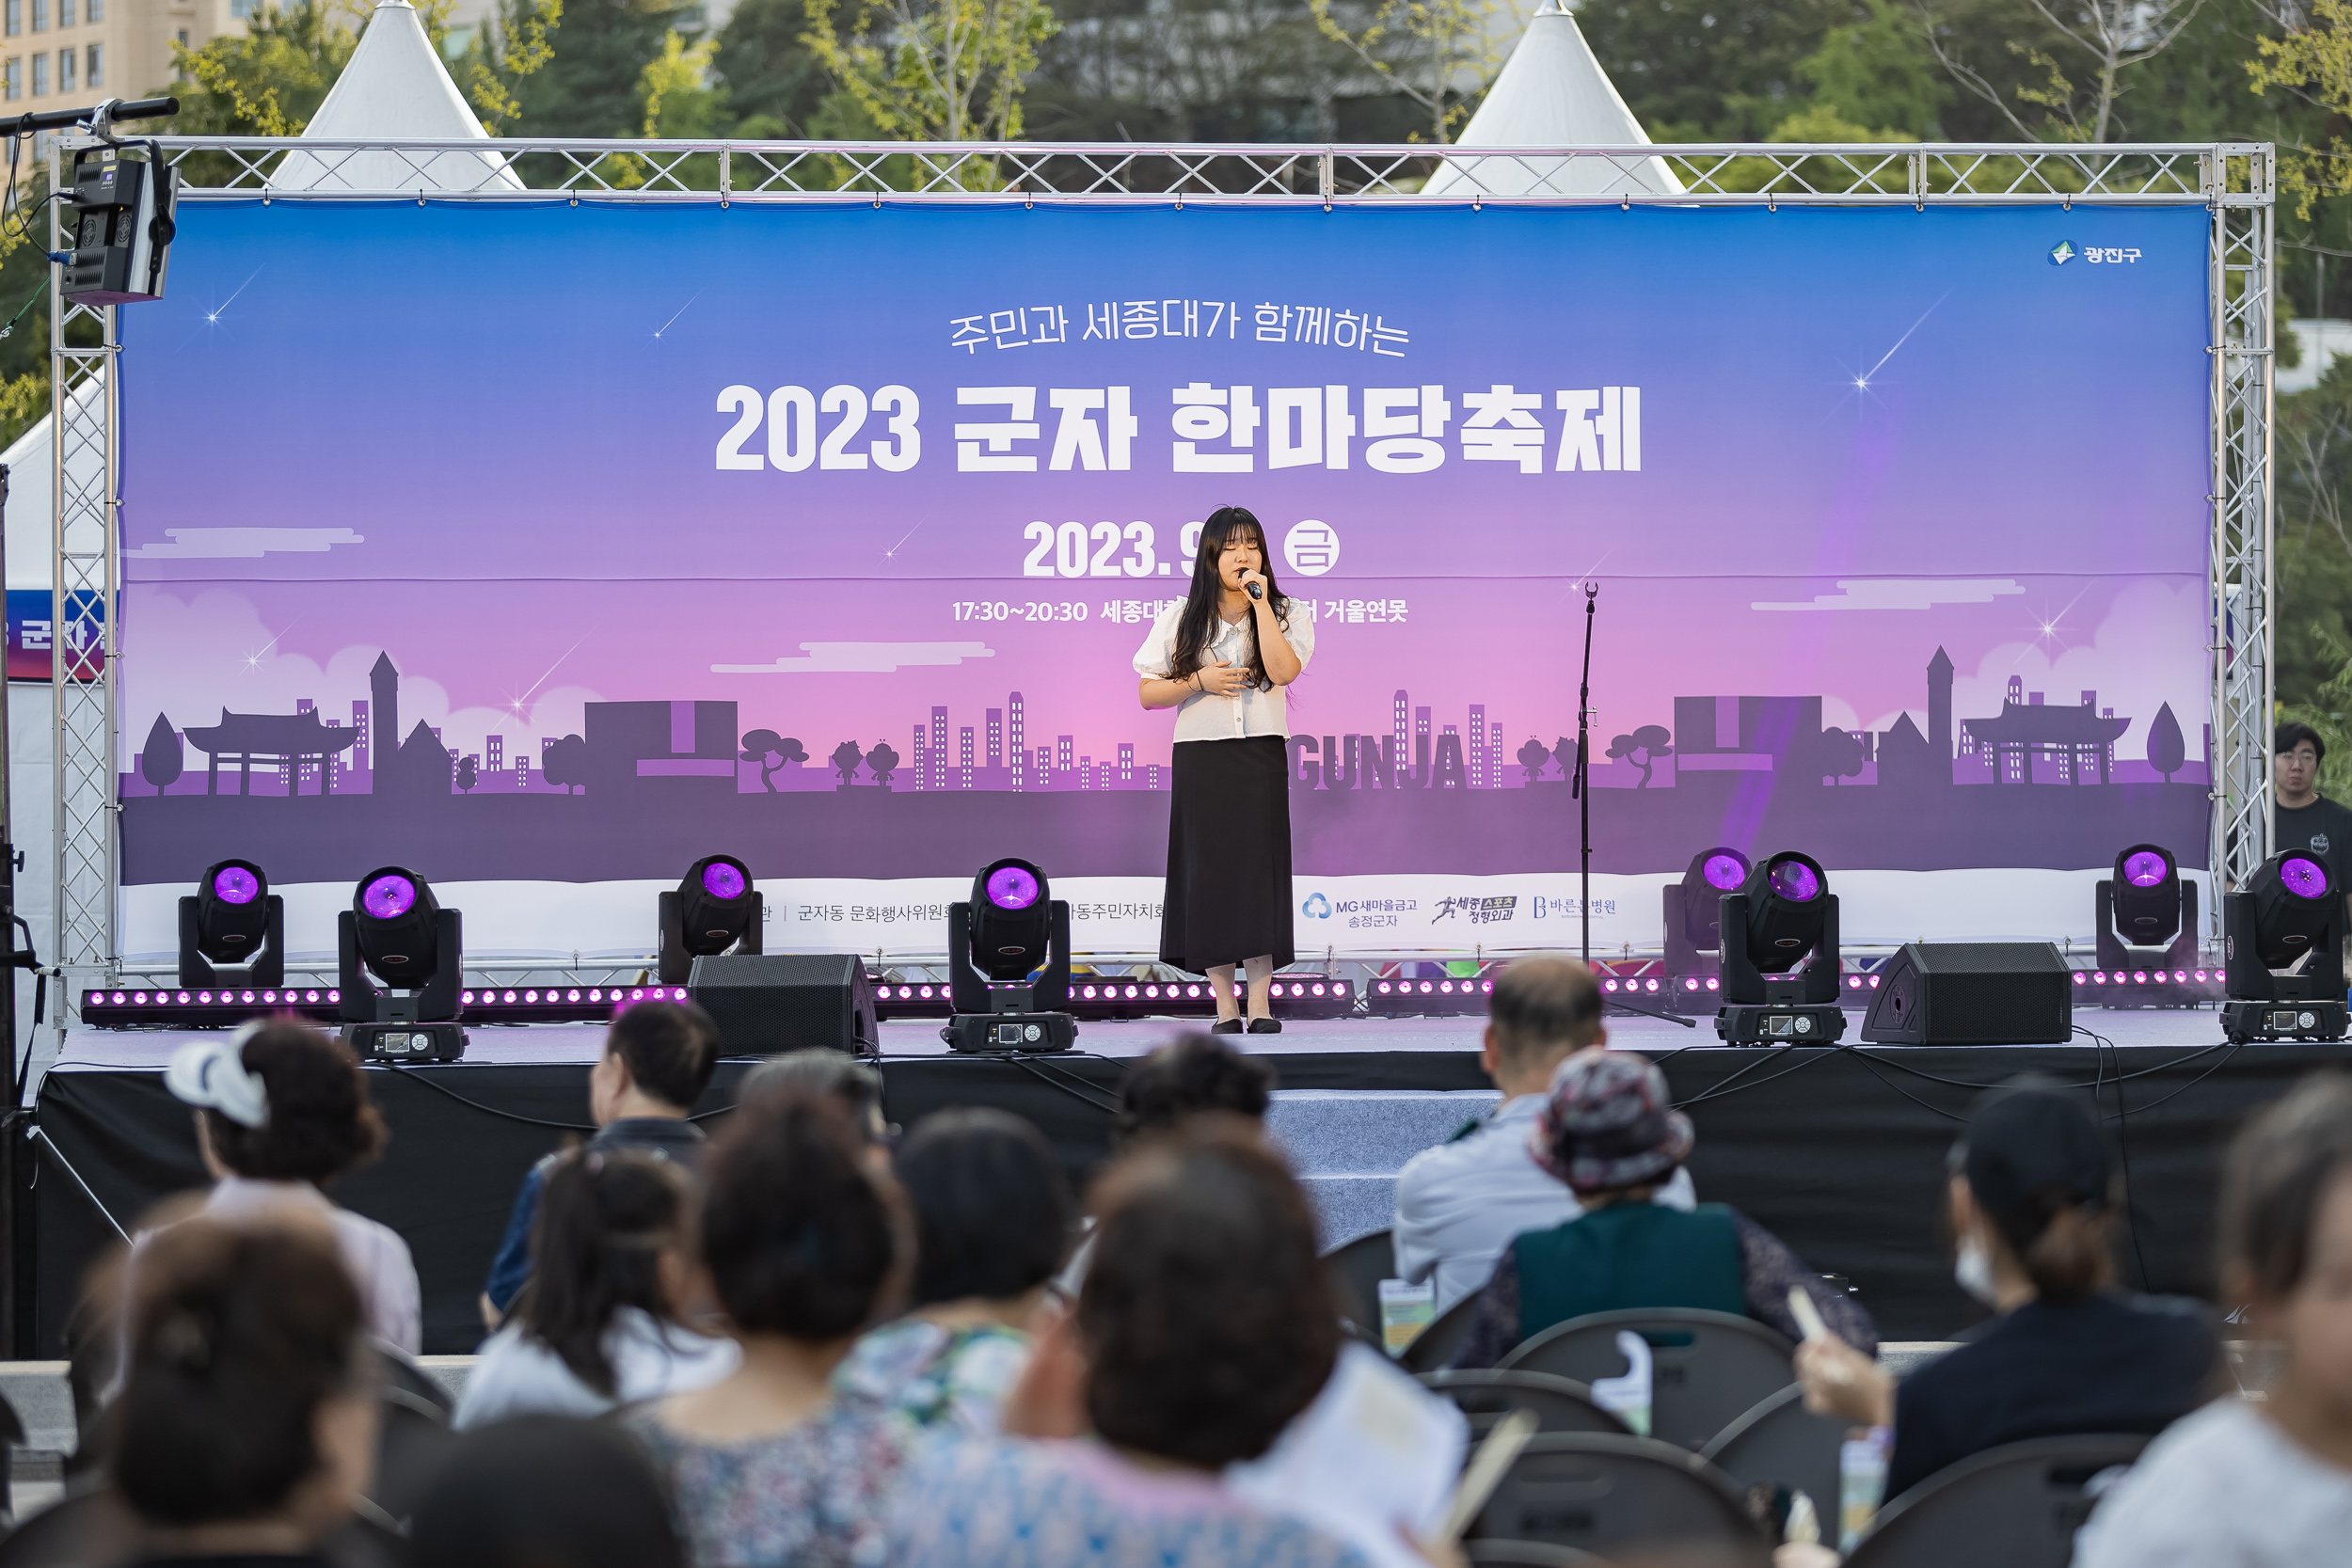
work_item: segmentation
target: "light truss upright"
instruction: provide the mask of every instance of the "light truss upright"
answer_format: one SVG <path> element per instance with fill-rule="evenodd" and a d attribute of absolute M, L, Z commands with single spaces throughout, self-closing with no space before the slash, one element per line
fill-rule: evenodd
<path fill-rule="evenodd" d="M 54 512 L 53 644 L 55 889 L 54 963 L 62 968 L 65 997 L 110 977 L 118 958 L 118 731 L 116 703 L 118 620 L 118 341 L 114 309 L 68 305 L 62 294 L 63 268 L 52 266 L 50 294 Z M 50 248 L 55 252 L 69 244 L 70 208 L 55 201 L 50 204 Z M 59 190 L 65 150 L 53 140 L 49 159 L 49 189 Z M 70 1007 L 60 1005 L 57 1017 L 61 1028 Z"/>
<path fill-rule="evenodd" d="M 1486 205 L 1951 207 L 2204 205 L 2209 211 L 2212 836 L 2208 863 L 2222 887 L 2240 883 L 2266 856 L 2270 836 L 2269 733 L 2275 707 L 2272 551 L 2276 152 L 2271 144 L 1703 144 L 1512 150 L 1344 145 L 810 142 L 570 139 L 369 140 L 165 136 L 159 143 L 184 178 L 181 201 L 349 199 L 528 203 L 921 203 L 1305 206 L 1410 205 L 1441 164 L 1454 170 L 1443 200 Z M 56 483 L 56 956 L 69 971 L 68 997 L 119 965 L 118 928 L 118 346 L 114 310 L 68 308 L 53 288 L 52 338 Z M 61 136 L 51 149 L 51 189 L 59 189 L 61 161 L 88 141 Z M 306 156 L 302 189 L 273 182 L 296 150 Z M 1647 183 L 1661 162 L 1685 189 L 1661 198 Z M 451 189 L 452 166 L 480 167 L 478 182 Z M 415 175 L 384 184 L 387 168 Z M 53 209 L 53 248 L 64 238 Z"/>

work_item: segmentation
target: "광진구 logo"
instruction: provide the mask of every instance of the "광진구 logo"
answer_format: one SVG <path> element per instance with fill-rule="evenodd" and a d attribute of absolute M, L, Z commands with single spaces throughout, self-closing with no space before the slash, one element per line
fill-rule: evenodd
<path fill-rule="evenodd" d="M 2061 266 L 2075 257 L 2076 251 L 2067 240 L 2061 240 L 2049 253 L 2049 258 L 2053 265 Z"/>

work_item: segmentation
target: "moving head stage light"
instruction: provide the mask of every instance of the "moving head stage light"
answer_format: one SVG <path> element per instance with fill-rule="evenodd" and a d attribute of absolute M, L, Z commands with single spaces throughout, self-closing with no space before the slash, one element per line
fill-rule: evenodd
<path fill-rule="evenodd" d="M 764 901 L 743 862 L 730 855 L 713 855 L 695 862 L 675 891 L 659 895 L 658 979 L 665 986 L 688 982 L 695 958 L 763 954 Z"/>
<path fill-rule="evenodd" d="M 1074 1018 L 1066 1010 L 1070 978 L 1069 909 L 1067 903 L 1052 900 L 1046 874 L 1026 861 L 1008 857 L 991 863 L 976 876 L 970 902 L 950 908 L 947 960 L 955 1014 L 941 1035 L 951 1049 L 961 1052 L 1051 1052 L 1072 1049 L 1077 1033 Z"/>
<path fill-rule="evenodd" d="M 1720 902 L 1724 1004 L 1717 1015 L 1718 1036 L 1729 1044 L 1829 1044 L 1841 1037 L 1846 1022 L 1838 1005 L 1840 968 L 1837 899 L 1828 892 L 1825 871 L 1810 857 L 1785 850 L 1753 866 L 1740 891 L 1724 895 Z"/>
<path fill-rule="evenodd" d="M 2227 994 L 2222 1010 L 2223 1034 L 2233 1042 L 2283 1038 L 2340 1039 L 2352 1024 L 2347 1018 L 2342 948 L 2345 926 L 2344 891 L 2333 884 L 2322 862 L 2307 851 L 2286 851 L 2265 861 L 2242 890 L 2223 895 Z"/>
<path fill-rule="evenodd" d="M 2208 986 L 2188 984 L 2188 975 L 2199 969 L 2197 885 L 2181 878 L 2173 856 L 2160 845 L 2141 844 L 2125 848 L 2117 856 L 2113 877 L 2096 883 L 2095 958 L 2102 987 L 2093 998 L 2106 1006 L 2195 1006 L 2211 993 Z M 2152 974 L 2154 983 L 2123 984 L 2124 976 Z M 2104 988 L 2108 974 L 2116 976 L 2116 990 Z"/>
<path fill-rule="evenodd" d="M 467 1037 L 454 1021 L 461 1011 L 462 938 L 460 911 L 439 909 L 424 878 L 401 866 L 386 866 L 369 874 L 357 884 L 352 910 L 339 915 L 341 1017 L 347 1022 L 342 1036 L 363 1060 L 457 1060 L 463 1053 Z"/>
<path fill-rule="evenodd" d="M 266 875 L 250 861 L 233 859 L 215 863 L 204 872 L 197 895 L 179 898 L 179 987 L 186 990 L 226 987 L 276 989 L 284 983 L 284 922 L 282 898 L 268 892 Z"/>
<path fill-rule="evenodd" d="M 1670 1010 L 1692 1013 L 1713 1011 L 1721 998 L 1722 896 L 1743 887 L 1753 866 L 1746 856 L 1728 847 L 1716 847 L 1694 855 L 1681 881 L 1662 888 L 1665 984 L 1657 1000 Z"/>

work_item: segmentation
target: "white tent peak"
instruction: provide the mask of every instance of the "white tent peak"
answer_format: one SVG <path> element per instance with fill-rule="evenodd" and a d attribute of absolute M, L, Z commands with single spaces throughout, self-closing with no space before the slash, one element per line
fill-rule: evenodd
<path fill-rule="evenodd" d="M 1456 145 L 1467 148 L 1582 149 L 1648 146 L 1650 139 L 1600 65 L 1569 11 L 1554 0 L 1544 0 Z M 1452 160 L 1432 177 L 1421 194 L 1459 199 L 1477 191 L 1499 196 L 1672 196 L 1684 189 L 1661 158 L 1630 156 L 1618 160 L 1539 158 L 1523 155 Z"/>
<path fill-rule="evenodd" d="M 379 0 L 347 64 L 302 135 L 307 140 L 486 139 L 486 132 L 453 80 L 409 0 Z M 274 191 L 469 191 L 521 189 L 521 182 L 486 152 L 291 152 L 268 182 Z"/>

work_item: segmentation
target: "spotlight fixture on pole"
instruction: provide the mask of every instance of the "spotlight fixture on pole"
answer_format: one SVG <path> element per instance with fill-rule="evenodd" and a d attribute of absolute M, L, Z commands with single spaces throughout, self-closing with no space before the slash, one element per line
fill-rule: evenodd
<path fill-rule="evenodd" d="M 976 876 L 970 902 L 950 907 L 947 958 L 955 1014 L 941 1033 L 953 1051 L 1037 1053 L 1068 1050 L 1074 1044 L 1077 1024 L 1066 1008 L 1070 980 L 1069 909 L 1067 903 L 1052 900 L 1045 872 L 1026 861 L 1009 857 L 990 863 Z"/>
<path fill-rule="evenodd" d="M 1711 1012 L 1721 1001 L 1722 895 L 1740 890 L 1751 871 L 1747 856 L 1728 847 L 1715 847 L 1694 855 L 1682 879 L 1662 888 L 1665 988 L 1658 1000 L 1671 1011 Z"/>
<path fill-rule="evenodd" d="M 2352 1025 L 2347 1014 L 2342 950 L 2345 918 L 2344 890 L 2333 884 L 2322 861 L 2306 851 L 2286 851 L 2265 862 L 2242 889 L 2223 895 L 2227 995 L 2222 1009 L 2223 1033 L 2232 1042 L 2285 1038 L 2341 1039 Z"/>
<path fill-rule="evenodd" d="M 2096 883 L 2094 942 L 2097 971 L 2101 975 L 2154 973 L 2158 984 L 2100 991 L 2097 998 L 2106 1007 L 2194 1006 L 2210 994 L 2203 987 L 2176 986 L 2167 977 L 2198 967 L 2198 899 L 2197 884 L 2181 877 L 2173 855 L 2161 846 L 2139 843 L 2118 854 L 2112 878 Z"/>
<path fill-rule="evenodd" d="M 694 862 L 676 890 L 659 895 L 658 981 L 668 986 L 687 983 L 695 957 L 762 954 L 764 903 L 744 863 L 730 855 L 712 855 Z"/>
<path fill-rule="evenodd" d="M 1739 892 L 1724 894 L 1719 901 L 1724 1004 L 1717 1015 L 1718 1037 L 1732 1044 L 1829 1044 L 1841 1037 L 1846 1022 L 1838 1005 L 1839 972 L 1838 903 L 1819 863 L 1801 853 L 1783 851 L 1753 866 Z"/>
<path fill-rule="evenodd" d="M 179 984 L 183 989 L 212 988 L 233 984 L 243 987 L 278 988 L 284 982 L 284 925 L 282 898 L 268 892 L 266 875 L 251 861 L 231 858 L 206 869 L 196 895 L 179 898 Z"/>
<path fill-rule="evenodd" d="M 351 910 L 339 915 L 341 1017 L 347 1022 L 342 1036 L 364 1060 L 456 1060 L 463 1053 L 467 1037 L 455 1022 L 462 1008 L 462 925 L 460 911 L 439 908 L 424 877 L 402 867 L 386 865 L 358 880 Z"/>

